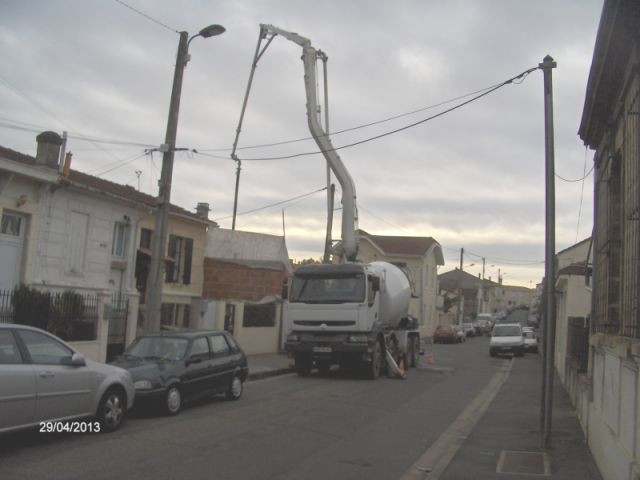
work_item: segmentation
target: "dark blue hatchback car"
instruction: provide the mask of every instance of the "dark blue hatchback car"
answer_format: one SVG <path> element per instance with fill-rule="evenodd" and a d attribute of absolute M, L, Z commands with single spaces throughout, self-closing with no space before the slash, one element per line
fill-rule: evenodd
<path fill-rule="evenodd" d="M 138 337 L 113 364 L 129 371 L 133 378 L 136 394 L 136 404 L 151 402 L 161 406 L 168 415 L 178 414 L 185 402 L 223 392 L 231 400 L 239 400 L 243 391 L 243 383 L 248 375 L 247 358 L 236 341 L 228 332 L 183 330 L 179 331 L 164 332 Z"/>

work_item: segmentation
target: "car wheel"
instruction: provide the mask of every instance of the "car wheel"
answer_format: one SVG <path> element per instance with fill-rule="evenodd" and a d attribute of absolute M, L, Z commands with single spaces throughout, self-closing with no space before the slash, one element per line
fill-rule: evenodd
<path fill-rule="evenodd" d="M 182 406 L 182 397 L 180 388 L 176 385 L 168 387 L 165 397 L 165 406 L 164 404 L 165 412 L 169 415 L 176 415 L 180 410 Z"/>
<path fill-rule="evenodd" d="M 368 364 L 368 368 L 367 375 L 369 379 L 374 380 L 378 378 L 380 374 L 382 363 L 382 348 L 380 342 L 376 341 L 373 348 L 372 357 L 372 361 Z"/>
<path fill-rule="evenodd" d="M 116 430 L 121 424 L 124 418 L 126 407 L 126 403 L 125 394 L 119 388 L 112 388 L 103 395 L 98 408 L 97 419 L 101 425 L 102 431 L 109 432 Z"/>
<path fill-rule="evenodd" d="M 231 381 L 228 389 L 226 393 L 226 399 L 234 401 L 240 399 L 243 392 L 243 384 L 242 380 L 239 375 L 235 374 Z"/>

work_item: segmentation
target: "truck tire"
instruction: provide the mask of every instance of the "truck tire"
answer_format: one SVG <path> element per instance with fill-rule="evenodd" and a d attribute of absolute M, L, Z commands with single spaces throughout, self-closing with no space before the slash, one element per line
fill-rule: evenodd
<path fill-rule="evenodd" d="M 408 360 L 409 368 L 416 368 L 418 363 L 419 355 L 419 337 L 411 337 L 409 344 L 409 349 Z"/>
<path fill-rule="evenodd" d="M 372 360 L 367 366 L 367 376 L 370 380 L 374 380 L 379 377 L 382 366 L 383 358 L 382 347 L 379 341 L 376 341 L 373 348 L 372 356 Z"/>
<path fill-rule="evenodd" d="M 311 373 L 312 362 L 311 358 L 305 355 L 299 354 L 295 356 L 295 367 L 296 373 L 300 376 L 307 376 Z"/>

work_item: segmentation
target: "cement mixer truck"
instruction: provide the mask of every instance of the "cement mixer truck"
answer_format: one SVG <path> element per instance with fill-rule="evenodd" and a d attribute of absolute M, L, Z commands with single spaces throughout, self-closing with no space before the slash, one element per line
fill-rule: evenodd
<path fill-rule="evenodd" d="M 416 320 L 408 315 L 409 300 L 412 294 L 410 276 L 394 264 L 382 262 L 363 264 L 357 262 L 358 245 L 355 233 L 358 220 L 355 184 L 332 144 L 328 133 L 324 131 L 320 122 L 316 85 L 316 65 L 319 58 L 326 64 L 327 56 L 312 46 L 310 40 L 298 34 L 270 25 L 262 24 L 231 157 L 240 163 L 235 153 L 252 82 L 258 61 L 276 36 L 281 36 L 301 46 L 307 107 L 307 119 L 310 132 L 339 183 L 342 191 L 342 235 L 339 249 L 333 255 L 342 263 L 303 266 L 295 271 L 290 287 L 283 295 L 288 322 L 285 350 L 294 357 L 296 370 L 301 375 L 307 375 L 314 367 L 327 372 L 335 363 L 349 370 L 360 367 L 371 380 L 377 378 L 385 369 L 399 371 L 398 364 L 404 361 L 407 367 L 416 366 L 419 351 L 420 339 Z"/>
<path fill-rule="evenodd" d="M 308 375 L 314 366 L 325 373 L 336 363 L 344 369 L 352 371 L 358 368 L 370 379 L 375 379 L 383 372 L 403 362 L 407 368 L 416 366 L 420 347 L 420 338 L 416 320 L 408 315 L 409 300 L 412 293 L 409 279 L 399 267 L 387 262 L 374 262 L 367 264 L 349 263 L 302 266 L 295 271 L 288 294 L 288 316 L 290 331 L 286 339 L 285 348 L 295 359 L 295 368 L 299 375 Z"/>

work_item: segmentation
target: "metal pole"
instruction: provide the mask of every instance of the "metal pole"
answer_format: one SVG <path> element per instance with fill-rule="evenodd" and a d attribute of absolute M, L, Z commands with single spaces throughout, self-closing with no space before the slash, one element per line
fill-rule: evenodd
<path fill-rule="evenodd" d="M 145 333 L 155 332 L 159 330 L 164 276 L 164 246 L 166 242 L 173 166 L 183 75 L 188 53 L 188 32 L 180 32 L 180 37 L 174 76 L 165 141 L 163 148 L 163 160 L 157 201 L 158 205 L 155 221 L 155 227 L 152 238 L 150 268 L 148 277 L 145 302 L 146 306 L 146 317 L 144 323 L 144 329 Z"/>
<path fill-rule="evenodd" d="M 329 163 L 326 162 L 327 197 L 327 225 L 325 241 L 325 248 L 324 252 L 323 263 L 329 263 L 332 243 L 332 232 L 333 210 L 333 200 L 334 190 L 332 190 L 331 179 L 331 172 Z M 325 131 L 328 136 L 330 132 L 329 127 L 329 112 L 328 89 L 328 72 L 327 65 L 328 57 L 323 54 L 319 56 L 323 62 L 324 92 L 325 114 Z"/>
<path fill-rule="evenodd" d="M 460 253 L 460 264 L 458 278 L 458 306 L 456 318 L 458 325 L 462 323 L 462 310 L 464 303 L 464 299 L 462 293 L 463 258 L 464 254 L 464 248 L 461 248 Z"/>
<path fill-rule="evenodd" d="M 546 189 L 546 227 L 545 262 L 546 322 L 545 339 L 546 349 L 545 354 L 546 360 L 544 410 L 544 425 L 542 439 L 542 448 L 551 448 L 551 439 L 553 396 L 554 364 L 556 309 L 555 286 L 556 273 L 555 268 L 555 185 L 554 152 L 553 102 L 552 71 L 557 65 L 551 56 L 547 55 L 539 66 L 543 70 L 544 76 L 545 133 L 545 167 Z"/>
<path fill-rule="evenodd" d="M 236 178 L 235 187 L 234 200 L 233 213 L 232 226 L 232 230 L 235 230 L 236 220 L 237 207 L 238 201 L 239 184 L 241 169 L 241 160 L 234 155 L 234 159 L 237 163 Z"/>

